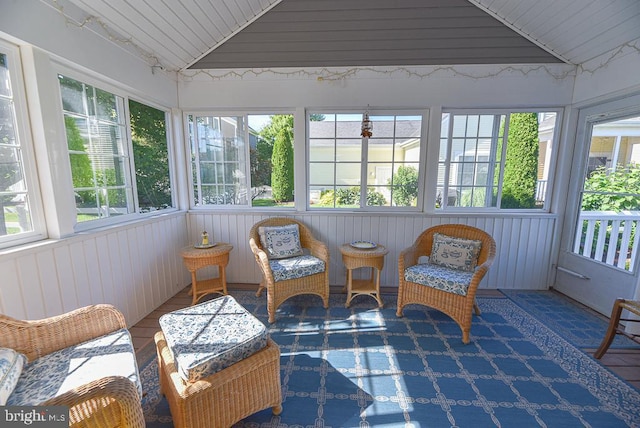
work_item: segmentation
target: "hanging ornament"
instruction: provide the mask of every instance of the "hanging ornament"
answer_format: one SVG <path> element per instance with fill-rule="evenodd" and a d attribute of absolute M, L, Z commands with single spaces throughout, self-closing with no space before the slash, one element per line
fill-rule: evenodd
<path fill-rule="evenodd" d="M 364 116 L 361 127 L 361 136 L 364 138 L 368 138 L 372 136 L 373 126 L 373 124 L 369 117 L 368 111 L 366 111 L 364 115 Z"/>

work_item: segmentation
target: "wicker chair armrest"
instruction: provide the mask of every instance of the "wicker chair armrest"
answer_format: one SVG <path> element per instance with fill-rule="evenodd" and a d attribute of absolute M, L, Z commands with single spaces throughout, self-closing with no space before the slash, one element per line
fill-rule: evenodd
<path fill-rule="evenodd" d="M 495 259 L 495 245 L 492 250 L 490 252 L 485 261 L 481 264 L 476 266 L 475 270 L 474 271 L 474 277 L 478 275 L 480 275 L 480 280 L 485 275 L 489 268 L 493 263 Z"/>
<path fill-rule="evenodd" d="M 60 315 L 37 320 L 19 320 L 0 314 L 0 329 L 3 333 L 0 337 L 0 346 L 12 348 L 25 354 L 30 361 L 51 353 L 115 331 L 127 327 L 124 315 L 113 306 L 108 304 L 100 304 L 82 307 Z"/>
<path fill-rule="evenodd" d="M 109 427 L 116 426 L 137 428 L 145 426 L 144 417 L 139 394 L 136 385 L 130 380 L 122 376 L 110 376 L 82 385 L 41 404 L 47 406 L 69 406 L 70 427 L 77 425 L 84 426 Z"/>
<path fill-rule="evenodd" d="M 266 252 L 259 247 L 252 237 L 249 242 L 250 242 L 250 247 L 256 259 L 256 261 L 264 275 L 268 277 L 272 276 L 271 270 L 268 257 Z"/>
<path fill-rule="evenodd" d="M 398 260 L 399 265 L 399 271 L 402 272 L 408 267 L 418 264 L 418 259 L 420 255 L 419 252 L 419 248 L 415 245 L 412 246 L 405 249 L 400 252 Z"/>
<path fill-rule="evenodd" d="M 328 263 L 330 256 L 329 251 L 327 245 L 323 242 L 315 239 L 307 242 L 306 246 L 310 251 L 312 255 Z"/>

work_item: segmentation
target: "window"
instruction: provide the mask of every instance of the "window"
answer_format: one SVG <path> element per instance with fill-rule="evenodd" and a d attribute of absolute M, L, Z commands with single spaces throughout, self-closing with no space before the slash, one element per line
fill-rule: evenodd
<path fill-rule="evenodd" d="M 20 70 L 19 55 L 16 47 L 0 42 L 0 234 L 0 247 L 18 244 L 42 238 L 44 234 L 44 221 L 40 217 L 42 212 L 36 186 L 37 181 L 34 159 L 28 143 L 29 137 L 25 121 L 26 112 L 20 106 L 25 97 L 20 79 L 21 74 Z"/>
<path fill-rule="evenodd" d="M 361 138 L 361 125 L 364 114 L 333 113 L 329 114 L 313 113 L 308 116 L 309 173 L 309 192 L 311 208 L 325 208 L 374 209 L 382 207 L 409 208 L 418 208 L 421 194 L 419 185 L 422 123 L 424 114 L 420 112 L 404 112 L 400 114 L 370 113 L 369 117 L 373 124 L 373 135 L 369 138 Z"/>
<path fill-rule="evenodd" d="M 443 113 L 442 120 L 436 202 L 436 209 L 459 208 L 544 209 L 551 164 L 551 157 L 554 140 L 557 112 L 552 111 L 540 112 L 515 112 L 471 114 Z"/>
<path fill-rule="evenodd" d="M 136 212 L 142 213 L 172 207 L 167 138 L 166 113 L 162 111 L 135 101 L 127 102 L 123 97 L 65 76 L 59 75 L 69 156 L 78 223 L 117 218 Z M 131 110 L 131 144 L 129 144 L 125 104 Z"/>
<path fill-rule="evenodd" d="M 197 207 L 230 205 L 240 206 L 294 208 L 293 125 L 293 114 L 244 114 L 240 115 L 188 114 L 187 120 L 191 151 L 191 173 L 193 193 L 193 205 Z"/>
<path fill-rule="evenodd" d="M 134 158 L 138 207 L 139 213 L 150 212 L 174 207 L 171 188 L 170 159 L 167 141 L 167 135 L 166 112 L 135 101 L 129 100 L 132 145 Z"/>

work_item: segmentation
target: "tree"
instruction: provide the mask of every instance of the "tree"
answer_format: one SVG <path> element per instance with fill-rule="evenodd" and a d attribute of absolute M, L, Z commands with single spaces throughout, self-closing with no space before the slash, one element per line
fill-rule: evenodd
<path fill-rule="evenodd" d="M 291 131 L 286 128 L 282 128 L 276 138 L 273 149 L 272 162 L 272 171 L 271 182 L 273 199 L 277 202 L 286 202 L 293 201 L 294 180 L 293 169 L 293 149 L 291 135 Z"/>
<path fill-rule="evenodd" d="M 392 178 L 392 183 L 393 187 L 392 192 L 392 200 L 396 206 L 415 206 L 417 200 L 418 188 L 418 171 L 415 167 L 400 165 L 397 171 Z"/>
<path fill-rule="evenodd" d="M 272 173 L 271 159 L 273 151 L 273 143 L 266 140 L 259 136 L 258 137 L 256 147 L 250 149 L 250 153 L 251 183 L 252 187 L 267 186 L 271 184 L 271 171 Z"/>
<path fill-rule="evenodd" d="M 64 117 L 66 133 L 69 152 L 77 152 L 69 154 L 71 167 L 72 179 L 74 189 L 85 188 L 95 188 L 94 178 L 92 164 L 85 147 L 84 140 L 73 117 L 68 116 Z M 96 195 L 95 190 L 79 190 L 75 191 L 77 202 L 82 206 L 95 206 L 96 202 Z"/>
<path fill-rule="evenodd" d="M 132 139 L 138 198 L 138 202 L 141 209 L 155 208 L 156 209 L 168 207 L 172 205 L 166 130 L 165 112 L 131 100 L 129 101 Z"/>
<path fill-rule="evenodd" d="M 512 113 L 510 117 L 508 133 L 506 158 L 504 164 L 504 171 L 502 191 L 501 208 L 535 208 L 535 197 L 537 178 L 539 150 L 538 125 L 537 113 Z"/>

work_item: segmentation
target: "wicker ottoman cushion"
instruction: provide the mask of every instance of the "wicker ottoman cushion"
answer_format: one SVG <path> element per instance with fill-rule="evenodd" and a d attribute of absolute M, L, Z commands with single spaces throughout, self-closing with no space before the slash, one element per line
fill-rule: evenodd
<path fill-rule="evenodd" d="M 161 316 L 159 322 L 169 348 L 174 356 L 177 372 L 185 381 L 192 382 L 207 377 L 232 365 L 248 357 L 266 346 L 268 335 L 265 325 L 243 307 L 230 295 L 215 299 Z"/>

